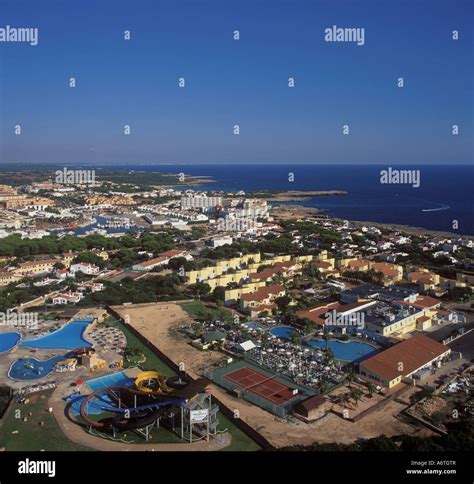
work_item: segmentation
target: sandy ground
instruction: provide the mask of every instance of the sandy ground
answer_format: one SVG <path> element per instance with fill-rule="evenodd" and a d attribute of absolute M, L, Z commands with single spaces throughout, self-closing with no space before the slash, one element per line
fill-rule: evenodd
<path fill-rule="evenodd" d="M 422 435 L 432 435 L 429 431 L 422 430 L 406 424 L 393 417 L 406 407 L 393 401 L 376 412 L 356 423 L 345 420 L 332 413 L 328 413 L 325 417 L 311 424 L 307 424 L 293 418 L 288 422 L 242 400 L 237 399 L 225 393 L 219 388 L 213 385 L 211 391 L 229 407 L 239 411 L 240 416 L 276 447 L 281 447 L 291 445 L 307 445 L 315 442 L 324 443 L 351 443 L 361 438 L 371 438 L 383 434 L 390 436 L 399 434 Z"/>
<path fill-rule="evenodd" d="M 216 352 L 202 352 L 190 346 L 188 338 L 176 332 L 176 328 L 183 325 L 190 324 L 193 320 L 179 305 L 171 303 L 162 303 L 158 304 L 144 304 L 120 306 L 114 306 L 113 309 L 124 318 L 128 315 L 130 325 L 137 330 L 177 364 L 183 363 L 187 372 L 195 378 L 202 374 L 209 365 L 223 358 L 223 355 Z"/>
<path fill-rule="evenodd" d="M 275 447 L 299 444 L 309 444 L 315 442 L 331 442 L 350 443 L 360 438 L 369 438 L 384 434 L 388 436 L 399 434 L 422 435 L 429 435 L 429 432 L 407 424 L 397 419 L 396 415 L 406 407 L 393 401 L 355 424 L 330 413 L 319 421 L 309 424 L 304 423 L 294 418 L 287 420 L 279 418 L 245 401 L 236 399 L 217 386 L 211 384 L 211 392 L 232 410 L 238 410 L 240 418 L 257 430 Z M 152 304 L 117 306 L 113 308 L 121 315 L 129 317 L 129 324 L 139 331 L 177 364 L 184 362 L 189 373 L 194 376 L 199 376 L 214 362 L 224 357 L 219 352 L 202 352 L 190 346 L 188 339 L 175 333 L 173 329 L 192 320 L 179 306 L 172 303 Z M 407 400 L 410 390 L 403 397 Z"/>

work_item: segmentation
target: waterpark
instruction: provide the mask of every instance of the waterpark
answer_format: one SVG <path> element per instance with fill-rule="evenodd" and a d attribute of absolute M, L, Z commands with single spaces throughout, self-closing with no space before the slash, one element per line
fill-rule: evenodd
<path fill-rule="evenodd" d="M 309 400 L 341 386 L 347 381 L 346 366 L 379 349 L 371 343 L 351 337 L 345 341 L 336 337 L 324 338 L 320 334 L 305 335 L 298 329 L 273 322 L 215 320 L 199 321 L 176 305 L 160 305 L 111 307 L 96 314 L 88 313 L 84 310 L 68 320 L 46 320 L 40 331 L 22 329 L 1 332 L 0 369 L 16 396 L 13 403 L 21 412 L 26 402 L 37 401 L 38 395 L 47 399 L 44 410 L 54 418 L 50 423 L 71 445 L 102 450 L 173 449 L 176 445 L 181 450 L 214 450 L 239 448 L 239 438 L 249 449 L 267 445 L 261 436 L 253 434 L 238 420 L 233 419 L 227 395 L 246 401 L 278 417 L 293 420 L 294 409 Z M 177 360 L 174 349 L 176 338 L 181 331 L 186 335 L 185 352 Z M 12 420 L 12 433 L 21 431 Z M 19 438 L 7 439 L 7 448 Z M 193 365 L 188 368 L 180 364 L 191 360 Z M 152 323 L 157 320 L 161 322 L 159 327 Z M 43 416 L 38 425 L 48 420 Z M 174 336 L 169 340 L 170 327 Z"/>
<path fill-rule="evenodd" d="M 153 431 L 162 427 L 176 435 L 183 441 L 191 443 L 203 440 L 209 443 L 210 437 L 223 433 L 218 430 L 218 406 L 212 402 L 211 395 L 206 392 L 207 381 L 203 380 L 193 381 L 184 375 L 167 377 L 155 370 L 141 371 L 132 369 L 126 372 L 122 371 L 86 381 L 76 390 L 65 397 L 66 411 L 71 419 L 91 433 L 100 434 L 112 440 L 131 439 L 130 435 L 123 436 L 124 432 L 132 432 L 147 442 L 151 439 Z M 221 445 L 225 446 L 226 440 L 221 438 Z"/>
<path fill-rule="evenodd" d="M 96 355 L 92 343 L 85 338 L 85 333 L 93 334 L 97 320 L 92 317 L 80 317 L 60 324 L 48 325 L 46 321 L 43 334 L 38 334 L 37 329 L 21 328 L 20 332 L 14 331 L 0 332 L 0 370 L 7 366 L 6 374 L 13 388 L 20 388 L 19 383 L 39 380 L 46 377 L 52 373 L 63 373 L 67 371 L 75 371 L 78 364 L 86 364 L 91 370 L 105 367 L 106 362 Z M 88 366 L 83 355 L 88 355 L 90 360 Z"/>
<path fill-rule="evenodd" d="M 177 373 L 161 361 L 120 323 L 120 325 L 103 310 L 100 315 L 79 315 L 68 321 L 46 321 L 41 330 L 24 328 L 0 332 L 0 372 L 5 376 L 4 380 L 13 392 L 12 407 L 17 406 L 21 415 L 40 397 L 49 399 L 48 406 L 41 411 L 54 416 L 53 421 L 46 414 L 37 424 L 43 426 L 50 419 L 49 426 L 63 433 L 70 444 L 99 449 L 156 448 L 187 444 L 189 450 L 218 450 L 229 446 L 232 439 L 223 420 L 218 418 L 219 408 L 206 388 L 208 382 L 203 379 L 193 380 L 183 372 Z M 21 431 L 15 427 L 6 441 L 8 449 Z M 20 420 L 24 429 L 35 414 L 29 412 Z M 10 422 L 16 427 L 14 419 Z"/>

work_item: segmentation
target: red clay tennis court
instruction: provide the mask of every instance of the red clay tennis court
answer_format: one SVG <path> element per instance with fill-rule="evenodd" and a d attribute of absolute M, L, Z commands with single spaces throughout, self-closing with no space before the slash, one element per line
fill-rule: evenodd
<path fill-rule="evenodd" d="M 224 375 L 224 379 L 236 384 L 240 387 L 240 388 L 255 394 L 277 405 L 281 405 L 294 398 L 293 391 L 285 385 L 275 380 L 270 377 L 251 368 L 245 367 Z"/>

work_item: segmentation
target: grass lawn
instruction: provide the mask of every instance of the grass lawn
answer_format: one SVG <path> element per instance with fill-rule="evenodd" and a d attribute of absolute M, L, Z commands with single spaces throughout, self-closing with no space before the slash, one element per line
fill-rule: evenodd
<path fill-rule="evenodd" d="M 185 311 L 192 317 L 196 319 L 207 320 L 211 320 L 232 321 L 232 312 L 227 309 L 223 307 L 219 308 L 219 307 L 208 306 L 204 303 L 200 301 L 191 301 L 193 302 L 179 303 L 179 306 Z"/>
<path fill-rule="evenodd" d="M 48 405 L 48 400 L 53 390 L 30 395 L 30 403 L 26 404 L 18 404 L 13 402 L 3 420 L 3 424 L 0 428 L 0 447 L 4 447 L 8 451 L 37 451 L 41 450 L 54 451 L 86 451 L 90 449 L 76 444 L 68 440 L 63 434 L 59 428 L 53 415 L 47 411 Z M 21 418 L 16 418 L 16 411 L 19 410 Z M 26 422 L 22 421 L 24 417 L 28 418 Z M 44 422 L 44 425 L 40 426 L 40 422 Z M 40 397 L 45 395 L 45 399 Z M 14 431 L 19 433 L 13 434 Z M 31 412 L 31 416 L 27 415 Z"/>

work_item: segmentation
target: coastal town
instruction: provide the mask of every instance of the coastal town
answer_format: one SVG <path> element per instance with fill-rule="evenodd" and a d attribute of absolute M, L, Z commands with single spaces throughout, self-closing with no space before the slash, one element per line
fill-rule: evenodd
<path fill-rule="evenodd" d="M 369 483 L 387 479 L 403 483 L 473 483 L 474 419 L 474 142 L 473 0 L 279 0 L 275 1 L 159 0 L 2 0 L 0 31 L 0 484 L 31 482 L 137 483 L 167 479 L 249 479 L 264 482 L 304 473 L 306 480 Z"/>
<path fill-rule="evenodd" d="M 48 445 L 42 435 L 53 435 L 58 446 L 107 450 L 151 449 L 156 450 L 250 450 L 336 444 L 353 445 L 360 439 L 403 447 L 416 440 L 438 446 L 448 438 L 474 438 L 472 426 L 473 347 L 474 237 L 385 224 L 342 220 L 298 203 L 310 197 L 345 196 L 343 191 L 230 192 L 201 188 L 213 182 L 182 174 L 63 169 L 3 176 L 0 188 L 0 353 L 1 402 L 0 448 L 40 450 Z M 110 417 L 125 401 L 133 416 Z M 14 410 L 19 410 L 22 418 L 14 419 Z"/>

